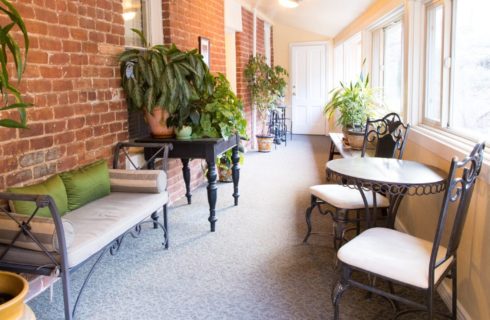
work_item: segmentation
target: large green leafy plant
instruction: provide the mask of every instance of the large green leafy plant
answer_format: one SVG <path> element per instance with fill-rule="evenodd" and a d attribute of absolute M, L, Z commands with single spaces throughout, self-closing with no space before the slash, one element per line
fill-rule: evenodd
<path fill-rule="evenodd" d="M 227 79 L 223 74 L 218 74 L 213 81 L 213 90 L 212 94 L 202 99 L 199 107 L 196 107 L 200 114 L 200 124 L 193 129 L 195 137 L 202 137 L 202 136 L 215 138 L 222 137 L 226 139 L 237 133 L 244 138 L 247 134 L 246 133 L 247 122 L 244 117 L 243 112 L 243 104 L 233 92 Z"/>
<path fill-rule="evenodd" d="M 141 39 L 146 49 L 130 49 L 122 53 L 119 57 L 121 68 L 122 85 L 126 93 L 130 107 L 144 112 L 152 112 L 154 108 L 162 108 L 170 112 L 169 125 L 181 127 L 192 122 L 196 124 L 200 121 L 197 110 L 193 110 L 191 102 L 203 96 L 212 94 L 213 87 L 212 78 L 206 65 L 197 50 L 181 51 L 174 45 L 160 45 L 150 46 L 141 31 L 133 29 L 133 32 L 137 33 Z"/>
<path fill-rule="evenodd" d="M 263 124 L 262 128 L 264 135 L 267 128 L 267 124 L 269 112 L 275 108 L 279 100 L 284 96 L 287 83 L 286 80 L 288 74 L 286 70 L 280 66 L 271 67 L 266 62 L 265 56 L 259 55 L 256 56 L 251 56 L 247 64 L 244 72 L 248 87 L 251 93 L 252 101 L 259 113 L 260 118 Z"/>
<path fill-rule="evenodd" d="M 369 85 L 369 75 L 364 77 L 362 73 L 356 81 L 352 81 L 347 85 L 340 81 L 340 87 L 331 91 L 332 96 L 330 102 L 325 106 L 324 111 L 331 119 L 337 110 L 340 116 L 337 120 L 337 124 L 345 128 L 352 128 L 364 125 L 368 117 L 373 114 L 374 110 L 380 105 L 377 99 L 377 90 L 373 88 Z"/>
<path fill-rule="evenodd" d="M 19 128 L 26 128 L 27 121 L 25 108 L 30 106 L 30 104 L 23 102 L 20 92 L 10 81 L 8 62 L 8 57 L 11 56 L 15 65 L 16 76 L 18 81 L 20 81 L 25 68 L 25 63 L 29 47 L 29 43 L 28 34 L 22 18 L 10 1 L 4 0 L 0 0 L 0 12 L 7 16 L 9 20 L 6 24 L 0 27 L 0 43 L 2 50 L 0 50 L 0 91 L 3 97 L 3 104 L 0 108 L 0 112 L 17 109 L 20 121 L 8 118 L 0 118 L 0 126 L 4 127 Z M 24 55 L 16 40 L 12 37 L 11 33 L 17 26 L 22 34 L 24 41 Z M 13 103 L 9 100 L 10 97 L 13 97 Z"/>

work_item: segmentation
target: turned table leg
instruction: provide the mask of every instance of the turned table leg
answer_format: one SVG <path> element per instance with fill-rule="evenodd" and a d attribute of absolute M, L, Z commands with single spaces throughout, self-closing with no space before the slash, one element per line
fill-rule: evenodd
<path fill-rule="evenodd" d="M 192 195 L 190 191 L 190 176 L 189 159 L 187 158 L 182 158 L 181 161 L 183 165 L 182 171 L 186 189 L 186 193 L 185 195 L 187 199 L 188 204 L 191 204 L 192 200 L 191 201 Z"/>
<path fill-rule="evenodd" d="M 239 165 L 239 161 L 240 157 L 238 151 L 238 146 L 235 146 L 232 150 L 232 164 L 233 162 L 232 171 L 232 175 L 234 190 L 233 196 L 234 198 L 234 205 L 236 206 L 238 205 L 239 191 L 239 187 L 238 189 L 239 183 L 240 169 Z"/>
<path fill-rule="evenodd" d="M 207 159 L 208 170 L 207 174 L 208 184 L 207 189 L 208 201 L 210 210 L 210 214 L 208 220 L 211 226 L 211 232 L 215 232 L 215 226 L 217 219 L 215 215 L 215 210 L 217 199 L 217 174 L 214 157 L 213 159 Z"/>

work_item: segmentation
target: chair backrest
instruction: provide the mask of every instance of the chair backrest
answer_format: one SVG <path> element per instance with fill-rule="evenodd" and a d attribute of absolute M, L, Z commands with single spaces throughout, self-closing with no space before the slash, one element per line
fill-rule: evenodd
<path fill-rule="evenodd" d="M 459 245 L 474 187 L 482 166 L 485 144 L 486 143 L 482 142 L 475 145 L 473 151 L 464 159 L 459 162 L 457 158 L 453 158 L 451 164 L 446 185 L 446 189 L 443 200 L 432 250 L 430 264 L 432 277 L 434 268 L 443 263 L 450 258 L 456 256 L 456 252 Z M 444 234 L 449 233 L 446 256 L 437 262 L 437 255 Z M 455 208 L 454 214 L 450 208 Z"/>
<path fill-rule="evenodd" d="M 405 148 L 405 145 L 410 127 L 410 125 L 402 123 L 400 116 L 396 113 L 389 113 L 382 118 L 373 120 L 367 119 L 362 151 L 362 156 L 364 158 L 368 144 L 375 144 L 375 157 L 392 158 L 396 158 L 401 159 Z"/>

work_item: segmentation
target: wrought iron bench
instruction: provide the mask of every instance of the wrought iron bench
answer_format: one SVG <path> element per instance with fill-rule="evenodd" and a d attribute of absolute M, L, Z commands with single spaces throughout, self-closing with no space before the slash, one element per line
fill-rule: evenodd
<path fill-rule="evenodd" d="M 0 214 L 9 217 L 19 228 L 17 233 L 8 244 L 0 244 L 0 270 L 59 277 L 62 281 L 65 319 L 73 319 L 81 295 L 95 268 L 101 258 L 108 251 L 112 256 L 117 253 L 125 237 L 129 235 L 135 238 L 141 233 L 143 223 L 152 223 L 154 228 L 161 228 L 164 234 L 163 246 L 168 247 L 167 212 L 168 195 L 165 184 L 165 191 L 157 193 L 144 193 L 112 192 L 107 196 L 91 202 L 64 215 L 62 219 L 58 213 L 58 209 L 53 198 L 47 195 L 31 195 L 8 193 L 0 193 L 0 200 L 9 201 L 30 201 L 35 203 L 35 209 L 29 216 L 19 219 L 19 215 L 10 212 L 9 208 L 0 208 Z M 115 149 L 113 166 L 116 170 L 121 162 L 122 154 L 135 169 L 142 169 L 146 167 L 148 162 L 152 162 L 157 158 L 162 158 L 163 170 L 167 170 L 168 152 L 172 149 L 172 144 L 156 143 L 118 143 Z M 53 247 L 57 250 L 47 248 L 31 226 L 37 218 L 36 215 L 41 208 L 48 208 L 56 231 L 56 236 Z M 73 304 L 70 297 L 70 275 L 93 256 L 97 256 Z M 136 166 L 127 149 L 132 147 L 141 147 L 150 149 L 155 151 L 152 157 L 141 166 Z M 67 219 L 73 227 L 75 236 L 68 246 L 64 228 Z M 36 250 L 28 249 L 24 246 L 16 245 L 19 239 L 24 239 L 32 240 L 32 246 L 36 246 Z M 157 212 L 163 208 L 163 223 L 159 222 L 159 218 Z"/>

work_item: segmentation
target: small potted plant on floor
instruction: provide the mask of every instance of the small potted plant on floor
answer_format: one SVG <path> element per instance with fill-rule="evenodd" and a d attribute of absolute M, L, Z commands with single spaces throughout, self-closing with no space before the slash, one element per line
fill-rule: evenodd
<path fill-rule="evenodd" d="M 179 50 L 175 45 L 160 45 L 150 46 L 141 31 L 132 29 L 140 37 L 145 49 L 128 49 L 120 55 L 122 85 L 127 97 L 128 104 L 131 109 L 143 112 L 154 137 L 172 137 L 174 132 L 172 125 L 179 130 L 184 128 L 194 121 L 199 121 L 195 110 L 192 110 L 190 102 L 194 99 L 198 99 L 203 92 L 211 93 L 212 86 L 209 82 L 209 71 L 201 56 L 196 50 L 184 51 Z M 182 133 L 180 137 L 185 137 Z"/>
<path fill-rule="evenodd" d="M 280 100 L 284 95 L 287 74 L 286 70 L 279 66 L 271 67 L 267 64 L 265 58 L 261 54 L 250 58 L 245 69 L 245 75 L 251 95 L 252 101 L 259 115 L 261 126 L 261 133 L 257 135 L 258 145 L 260 152 L 270 152 L 274 136 L 269 132 L 268 123 L 270 113 L 275 109 Z"/>
<path fill-rule="evenodd" d="M 324 112 L 330 119 L 338 112 L 337 124 L 342 127 L 342 131 L 352 149 L 361 149 L 362 147 L 365 128 L 364 126 L 368 117 L 372 115 L 377 107 L 381 105 L 377 99 L 377 90 L 369 86 L 369 75 L 365 77 L 361 73 L 358 79 L 347 84 L 340 82 L 340 87 L 331 91 L 332 96 L 330 102 L 324 107 Z"/>

